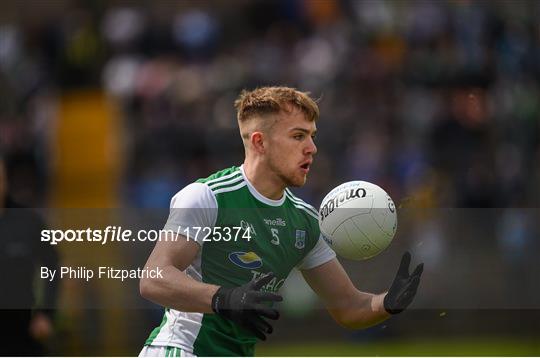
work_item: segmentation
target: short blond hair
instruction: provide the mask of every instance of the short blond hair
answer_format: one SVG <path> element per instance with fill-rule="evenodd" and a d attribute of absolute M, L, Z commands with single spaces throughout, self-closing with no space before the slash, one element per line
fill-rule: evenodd
<path fill-rule="evenodd" d="M 310 97 L 310 93 L 299 91 L 293 88 L 281 86 L 277 87 L 261 87 L 250 91 L 246 90 L 242 91 L 234 103 L 237 113 L 237 118 L 239 122 L 243 122 L 255 116 L 262 116 L 272 114 L 276 114 L 282 111 L 291 112 L 290 106 L 299 110 L 304 114 L 309 121 L 316 121 L 319 117 L 319 109 L 316 100 Z"/>

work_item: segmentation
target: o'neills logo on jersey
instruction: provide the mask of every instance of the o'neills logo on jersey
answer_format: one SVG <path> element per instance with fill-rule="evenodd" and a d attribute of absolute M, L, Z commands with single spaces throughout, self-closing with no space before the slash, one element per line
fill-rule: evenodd
<path fill-rule="evenodd" d="M 327 216 L 344 203 L 352 199 L 357 198 L 361 198 L 365 197 L 367 193 L 365 189 L 361 188 L 355 188 L 339 193 L 335 198 L 329 201 L 320 209 L 319 213 L 321 217 L 321 220 L 324 220 Z"/>
<path fill-rule="evenodd" d="M 263 219 L 265 224 L 271 226 L 279 226 L 284 227 L 286 226 L 286 222 L 281 218 L 277 218 L 275 219 Z"/>
<path fill-rule="evenodd" d="M 254 269 L 258 268 L 262 266 L 262 260 L 256 253 L 252 252 L 244 252 L 240 251 L 238 252 L 234 252 L 230 253 L 228 257 L 231 262 L 240 267 L 247 269 Z"/>

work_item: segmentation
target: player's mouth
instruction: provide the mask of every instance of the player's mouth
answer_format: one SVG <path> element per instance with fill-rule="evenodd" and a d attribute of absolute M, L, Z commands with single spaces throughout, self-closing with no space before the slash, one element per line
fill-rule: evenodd
<path fill-rule="evenodd" d="M 307 174 L 309 171 L 310 167 L 312 163 L 312 162 L 310 159 L 309 161 L 303 162 L 300 166 L 301 171 L 305 174 Z"/>

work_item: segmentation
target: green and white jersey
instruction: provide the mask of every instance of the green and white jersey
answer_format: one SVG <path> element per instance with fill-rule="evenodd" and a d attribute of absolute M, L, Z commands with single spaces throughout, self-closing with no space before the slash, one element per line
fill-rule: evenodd
<path fill-rule="evenodd" d="M 316 267 L 334 258 L 335 254 L 320 236 L 317 210 L 296 197 L 287 188 L 281 200 L 271 200 L 260 194 L 247 179 L 242 167 L 232 167 L 188 185 L 172 198 L 170 214 L 164 229 L 180 232 L 202 246 L 193 263 L 184 271 L 192 278 L 206 283 L 229 287 L 242 285 L 263 274 L 272 272 L 277 276 L 262 289 L 277 292 L 293 268 L 304 270 Z M 256 338 L 249 332 L 234 323 L 215 314 L 190 313 L 166 309 L 161 325 L 152 332 L 145 345 L 178 347 L 199 356 L 253 355 Z M 204 240 L 203 228 L 215 229 L 219 234 L 215 232 Z M 216 240 L 220 234 L 222 239 Z"/>

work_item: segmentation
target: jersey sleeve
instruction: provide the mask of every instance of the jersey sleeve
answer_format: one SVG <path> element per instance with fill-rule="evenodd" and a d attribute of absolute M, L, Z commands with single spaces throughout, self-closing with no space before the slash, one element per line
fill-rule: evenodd
<path fill-rule="evenodd" d="M 296 267 L 300 270 L 305 270 L 313 268 L 321 265 L 331 260 L 336 257 L 335 253 L 322 238 L 322 234 L 320 234 L 317 242 L 311 250 L 304 258 Z"/>
<path fill-rule="evenodd" d="M 177 193 L 171 200 L 169 217 L 164 227 L 165 230 L 169 230 L 185 236 L 190 240 L 195 241 L 202 246 L 202 229 L 207 227 L 214 228 L 217 218 L 217 202 L 215 196 L 207 185 L 202 183 L 192 183 L 187 186 Z M 199 231 L 201 234 L 197 237 Z"/>

